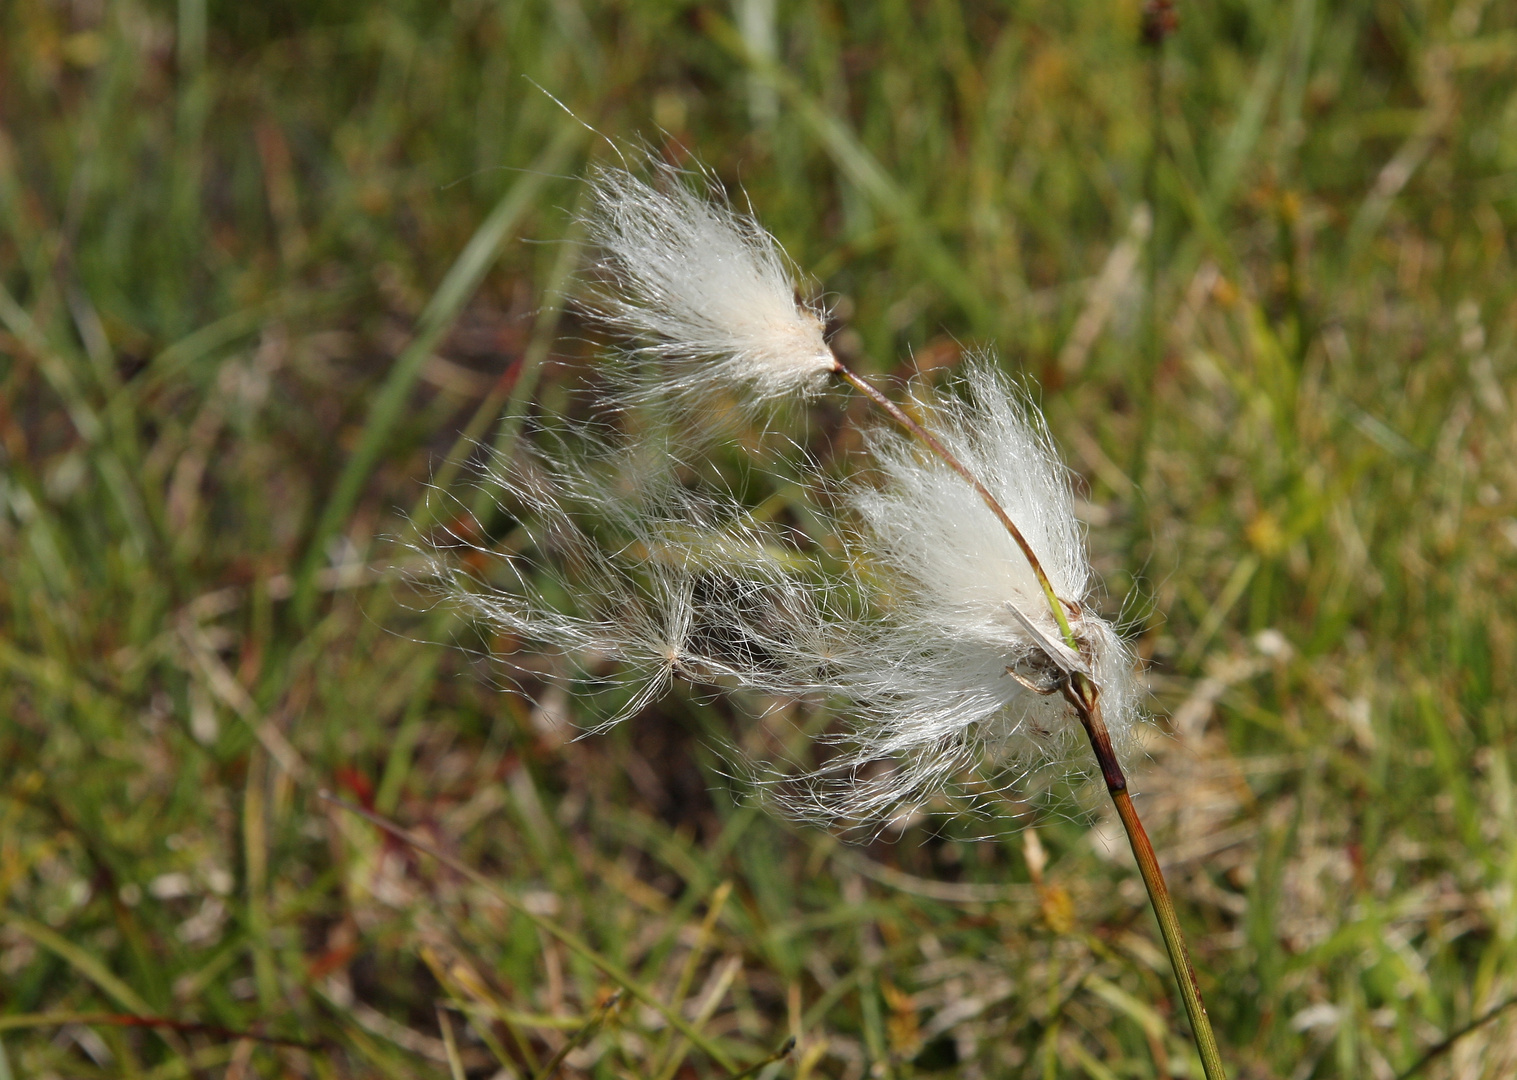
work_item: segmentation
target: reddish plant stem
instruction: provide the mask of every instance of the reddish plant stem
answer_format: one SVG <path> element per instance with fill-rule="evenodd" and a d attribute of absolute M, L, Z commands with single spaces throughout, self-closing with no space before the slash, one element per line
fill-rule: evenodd
<path fill-rule="evenodd" d="M 1159 926 L 1181 993 L 1207 1080 L 1227 1080 L 1223 1064 L 1173 901 L 1153 847 L 1127 789 L 1127 784 L 1101 713 L 1098 688 L 1084 676 L 1077 673 L 1064 683 L 1063 693 L 1080 718 L 1098 762 L 1109 793 L 1122 822 Z"/>

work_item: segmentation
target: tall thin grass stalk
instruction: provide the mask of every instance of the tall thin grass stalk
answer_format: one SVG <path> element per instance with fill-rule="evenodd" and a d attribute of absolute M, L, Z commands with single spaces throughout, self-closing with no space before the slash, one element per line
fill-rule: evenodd
<path fill-rule="evenodd" d="M 1142 368 L 1136 381 L 1139 398 L 1139 427 L 1134 443 L 1130 473 L 1140 500 L 1144 489 L 1144 477 L 1155 415 L 1154 385 L 1163 357 L 1163 334 L 1158 301 L 1160 256 L 1163 223 L 1160 204 L 1160 172 L 1165 157 L 1164 70 L 1167 39 L 1178 29 L 1173 0 L 1148 0 L 1143 9 L 1140 33 L 1147 59 L 1149 109 L 1148 114 L 1149 137 L 1143 172 L 1143 195 L 1152 219 L 1143 261 L 1144 285 L 1143 293 Z M 1147 514 L 1135 515 L 1135 527 L 1143 528 Z"/>

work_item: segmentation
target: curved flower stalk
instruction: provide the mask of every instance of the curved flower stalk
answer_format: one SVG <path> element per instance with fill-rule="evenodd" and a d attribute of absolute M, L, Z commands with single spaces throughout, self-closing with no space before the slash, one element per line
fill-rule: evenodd
<path fill-rule="evenodd" d="M 668 474 L 608 485 L 577 465 L 554 463 L 547 482 L 506 476 L 502 485 L 539 524 L 523 528 L 544 562 L 530 569 L 510 562 L 512 585 L 496 591 L 455 590 L 464 603 L 511 635 L 577 657 L 586 672 L 613 661 L 642 685 L 608 723 L 632 714 L 678 678 L 785 696 L 831 698 L 849 720 L 836 757 L 779 798 L 794 811 L 833 822 L 881 821 L 950 790 L 964 773 L 991 768 L 1019 773 L 1073 758 L 1082 733 L 1125 828 L 1156 913 L 1208 1079 L 1223 1078 L 1222 1065 L 1163 875 L 1128 793 L 1123 761 L 1139 711 L 1133 658 L 1113 628 L 1088 608 L 1092 579 L 1068 481 L 1036 408 L 982 360 L 969 366 L 965 398 L 931 397 L 916 401 L 916 419 L 835 357 L 823 339 L 821 314 L 797 301 L 781 249 L 754 221 L 690 193 L 669 170 L 658 189 L 622 171 L 596 175 L 591 233 L 602 249 L 602 291 L 592 304 L 610 326 L 637 338 L 635 351 L 668 365 L 648 398 L 686 400 L 717 387 L 746 393 L 753 402 L 813 393 L 831 378 L 850 383 L 901 428 L 872 431 L 866 445 L 879 483 L 852 482 L 844 495 L 857 517 L 849 575 L 829 574 L 808 552 L 751 522 L 735 501 L 686 489 Z M 575 500 L 610 528 L 599 532 L 581 525 Z M 541 587 L 544 580 L 579 609 L 566 611 Z"/>

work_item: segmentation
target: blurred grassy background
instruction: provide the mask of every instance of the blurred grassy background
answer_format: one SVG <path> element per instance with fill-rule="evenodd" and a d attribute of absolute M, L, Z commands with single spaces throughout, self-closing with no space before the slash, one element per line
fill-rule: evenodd
<path fill-rule="evenodd" d="M 531 1076 L 564 1049 L 566 1075 L 720 1077 L 799 1037 L 783 1077 L 1197 1076 L 1140 885 L 1109 825 L 1048 814 L 982 843 L 954 822 L 928 822 L 861 849 L 771 818 L 734 791 L 706 747 L 730 710 L 679 695 L 608 737 L 572 743 L 573 700 L 534 709 L 497 690 L 447 612 L 421 609 L 392 572 L 429 478 L 471 500 L 464 435 L 495 442 L 506 407 L 557 410 L 597 348 L 558 303 L 585 163 L 609 154 L 534 83 L 604 134 L 704 162 L 744 197 L 849 319 L 842 342 L 882 377 L 953 364 L 964 344 L 987 343 L 1040 383 L 1055 435 L 1088 485 L 1082 509 L 1113 608 L 1132 620 L 1164 720 L 1139 783 L 1228 1058 L 1239 1077 L 1393 1077 L 1471 1021 L 1497 1014 L 1423 1067 L 1425 1076 L 1507 1077 L 1517 1059 L 1517 814 L 1512 782 L 1517 546 L 1517 275 L 1517 10 L 1480 0 L 1237 0 L 1180 6 L 1180 30 L 1159 49 L 1143 45 L 1137 2 L 1091 3 L 487 0 L 387 3 L 40 0 L 0 5 L 0 955 L 0 1077 Z M 398 818 L 505 890 L 508 901 L 316 799 L 322 785 Z M 615 987 L 609 964 L 643 992 L 575 1047 L 569 1039 Z M 834 426 L 841 400 L 818 407 L 817 438 Z"/>

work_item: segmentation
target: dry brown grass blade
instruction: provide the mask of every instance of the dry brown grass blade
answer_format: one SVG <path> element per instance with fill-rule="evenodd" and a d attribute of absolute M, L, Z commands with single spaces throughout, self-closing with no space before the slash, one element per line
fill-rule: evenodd
<path fill-rule="evenodd" d="M 1453 1032 L 1429 1049 L 1412 1065 L 1397 1075 L 1396 1080 L 1407 1080 L 1420 1073 L 1442 1056 L 1450 1051 L 1462 1039 L 1495 1020 L 1517 1005 L 1517 995 L 1507 999 Z"/>

